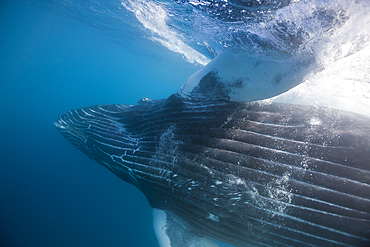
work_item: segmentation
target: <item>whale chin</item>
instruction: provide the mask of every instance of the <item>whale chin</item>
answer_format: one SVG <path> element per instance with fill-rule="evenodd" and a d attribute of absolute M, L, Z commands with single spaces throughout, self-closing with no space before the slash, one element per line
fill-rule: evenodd
<path fill-rule="evenodd" d="M 206 236 L 237 246 L 370 246 L 370 118 L 357 114 L 334 109 L 309 106 L 283 104 L 239 103 L 222 100 L 189 100 L 174 95 L 165 100 L 144 100 L 133 106 L 121 105 L 107 105 L 86 107 L 63 114 L 54 125 L 67 140 L 125 181 L 134 185 L 142 191 L 155 211 L 155 224 L 160 231 L 155 233 L 176 246 L 175 241 L 187 247 L 191 241 L 179 241 L 191 238 L 199 244 L 213 244 Z M 163 228 L 164 222 L 174 228 Z"/>

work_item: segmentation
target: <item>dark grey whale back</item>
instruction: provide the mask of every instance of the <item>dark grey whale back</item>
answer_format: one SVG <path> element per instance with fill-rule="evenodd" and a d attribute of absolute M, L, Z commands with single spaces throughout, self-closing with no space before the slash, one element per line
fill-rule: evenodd
<path fill-rule="evenodd" d="M 184 227 L 236 246 L 370 246 L 370 118 L 353 113 L 321 107 L 282 104 L 234 103 L 222 101 L 186 101 L 173 94 L 168 100 L 145 100 L 133 106 L 119 105 L 109 105 L 86 107 L 63 114 L 55 124 L 61 134 L 75 146 L 124 180 L 138 187 L 145 195 L 152 206 L 164 210 L 183 223 Z"/>

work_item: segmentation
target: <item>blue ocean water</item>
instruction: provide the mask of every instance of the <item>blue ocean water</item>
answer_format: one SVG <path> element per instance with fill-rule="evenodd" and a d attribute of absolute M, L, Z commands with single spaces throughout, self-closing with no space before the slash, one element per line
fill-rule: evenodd
<path fill-rule="evenodd" d="M 144 97 L 155 98 L 164 98 L 177 90 L 186 79 L 197 67 L 182 60 L 180 55 L 171 55 L 183 62 L 183 66 L 177 66 L 145 54 L 133 54 L 122 45 L 115 43 L 99 30 L 80 21 L 40 7 L 29 1 L 1 1 L 0 6 L 0 61 L 0 112 L 1 118 L 0 161 L 0 245 L 9 247 L 24 246 L 158 246 L 152 227 L 151 208 L 143 195 L 134 187 L 120 180 L 103 167 L 89 159 L 63 139 L 52 124 L 61 113 L 79 107 L 97 104 L 126 103 L 132 104 Z M 167 48 L 162 48 L 163 52 L 167 52 Z"/>
<path fill-rule="evenodd" d="M 248 18 L 267 24 L 262 27 L 238 18 L 245 12 L 239 9 L 218 8 L 213 2 L 212 8 L 203 9 L 204 1 L 182 1 L 187 11 L 179 11 L 169 1 L 165 1 L 173 19 L 153 18 L 148 16 L 157 5 L 146 5 L 152 11 L 144 12 L 145 8 L 137 8 L 143 1 L 5 1 L 0 2 L 0 170 L 0 246 L 158 246 L 152 227 L 151 208 L 143 195 L 134 187 L 120 180 L 103 167 L 90 160 L 61 137 L 52 124 L 61 113 L 84 106 L 119 103 L 133 104 L 143 97 L 156 99 L 165 98 L 178 90 L 188 77 L 220 52 L 225 50 L 258 56 L 267 56 L 277 59 L 298 59 L 307 55 L 314 56 L 323 74 L 316 74 L 294 93 L 282 97 L 280 101 L 304 100 L 306 95 L 311 95 L 318 104 L 326 103 L 341 107 L 344 98 L 348 109 L 369 115 L 369 68 L 367 64 L 369 41 L 368 26 L 363 26 L 364 34 L 354 35 L 352 40 L 344 39 L 359 30 L 347 33 L 345 27 L 332 41 L 330 34 L 343 27 L 341 23 L 347 18 L 337 13 L 326 12 L 319 6 L 320 11 L 313 15 L 322 21 L 319 29 L 324 35 L 311 36 L 319 27 L 302 25 L 296 29 L 283 23 L 276 28 L 269 17 L 260 13 L 261 9 L 249 13 Z M 357 67 L 338 79 L 338 71 L 344 72 L 341 66 L 348 68 L 343 59 L 359 55 L 349 62 Z M 321 97 L 324 88 L 341 98 Z M 269 13 L 289 5 L 291 0 L 280 6 L 263 9 Z M 344 78 L 351 88 L 334 86 Z M 227 13 L 238 11 L 236 15 L 218 16 L 221 10 Z M 335 75 L 333 83 L 329 83 L 328 76 Z M 296 11 L 309 12 L 298 5 Z M 360 14 L 360 20 L 367 24 L 367 19 Z M 205 13 L 213 18 L 205 18 L 198 13 Z M 226 19 L 228 24 L 214 25 Z M 182 35 L 173 37 L 173 30 Z M 190 24 L 180 21 L 192 19 Z M 276 36 L 266 37 L 275 31 Z M 196 20 L 203 25 L 194 25 Z M 288 17 L 281 14 L 281 20 Z M 336 64 L 340 59 L 344 64 Z"/>

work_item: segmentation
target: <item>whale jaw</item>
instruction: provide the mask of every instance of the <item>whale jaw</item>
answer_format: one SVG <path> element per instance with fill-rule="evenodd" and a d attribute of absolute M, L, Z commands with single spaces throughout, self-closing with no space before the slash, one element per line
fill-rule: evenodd
<path fill-rule="evenodd" d="M 153 208 L 164 212 L 186 231 L 208 236 L 238 246 L 261 246 L 278 244 L 289 246 L 313 245 L 318 246 L 342 245 L 367 246 L 370 242 L 370 142 L 369 118 L 360 115 L 333 109 L 283 104 L 235 103 L 224 101 L 187 101 L 175 95 L 166 100 L 144 101 L 134 106 L 110 105 L 88 107 L 62 114 L 56 126 L 63 136 L 87 155 L 106 167 L 123 180 L 137 186 L 145 195 Z"/>

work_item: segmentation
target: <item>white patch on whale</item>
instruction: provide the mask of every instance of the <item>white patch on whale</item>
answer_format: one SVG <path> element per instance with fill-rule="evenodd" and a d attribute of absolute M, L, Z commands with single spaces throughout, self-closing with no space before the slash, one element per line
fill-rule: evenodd
<path fill-rule="evenodd" d="M 155 234 L 157 238 L 160 247 L 219 247 L 215 242 L 206 236 L 200 236 L 195 233 L 192 229 L 187 229 L 185 225 L 173 219 L 168 213 L 164 211 L 159 209 L 153 208 L 152 215 L 153 213 L 153 223 Z M 217 220 L 213 216 L 212 220 Z"/>
<path fill-rule="evenodd" d="M 217 216 L 213 214 L 209 213 L 209 216 L 208 214 L 207 219 L 213 220 L 214 221 L 219 222 L 219 220 L 218 216 Z"/>

